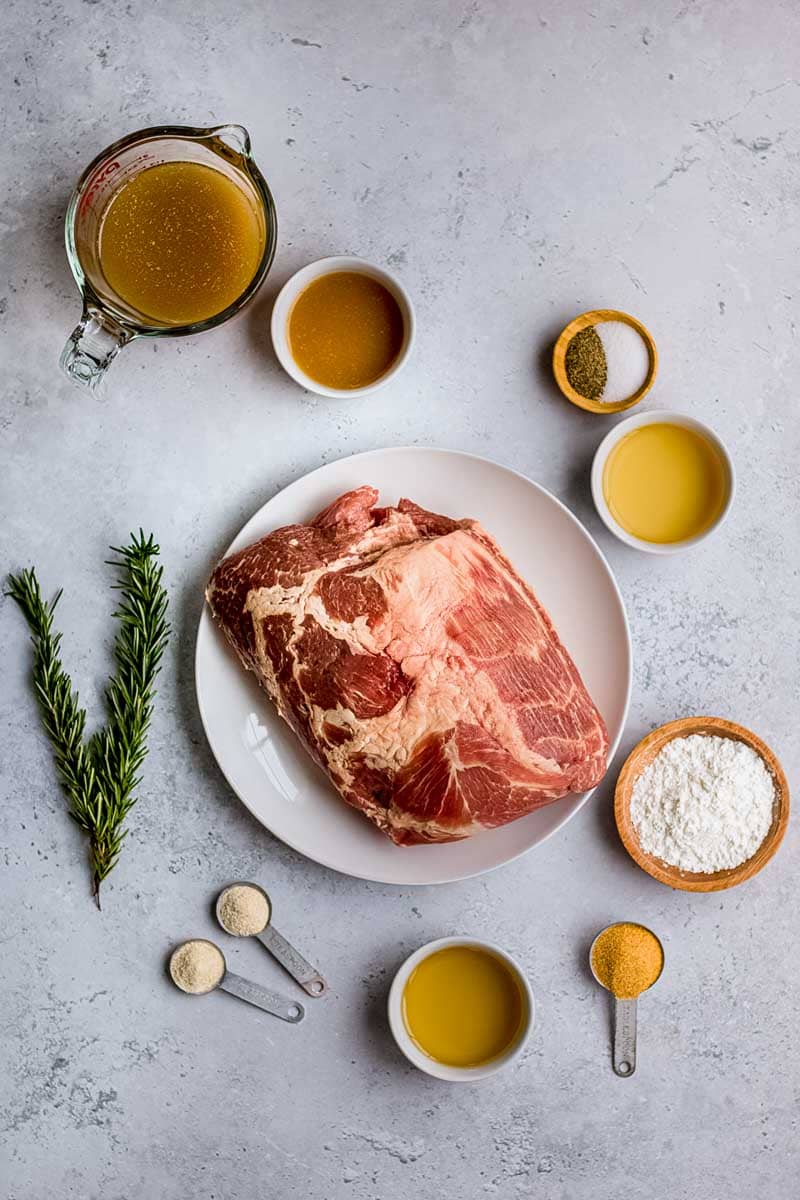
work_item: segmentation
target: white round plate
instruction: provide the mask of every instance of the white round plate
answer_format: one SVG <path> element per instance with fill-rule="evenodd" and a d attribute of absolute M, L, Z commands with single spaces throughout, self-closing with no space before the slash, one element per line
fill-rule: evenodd
<path fill-rule="evenodd" d="M 631 677 L 631 644 L 623 601 L 608 564 L 587 531 L 560 501 L 526 477 L 486 459 L 456 451 L 411 447 L 369 451 L 328 464 L 294 482 L 267 502 L 245 525 L 227 551 L 238 551 L 275 528 L 308 520 L 340 494 L 365 483 L 380 489 L 380 503 L 391 506 L 404 495 L 427 509 L 457 518 L 476 517 L 490 531 L 549 612 L 609 730 L 610 759 L 617 747 L 627 715 Z M 451 882 L 479 874 L 509 862 L 544 841 L 580 809 L 591 793 L 570 795 L 508 825 L 456 843 L 396 847 L 363 816 L 346 805 L 277 714 L 250 674 L 245 672 L 205 609 L 199 625 L 195 669 L 199 708 L 209 744 L 228 782 L 254 816 L 276 836 L 312 860 L 349 875 L 383 883 L 415 885 Z"/>

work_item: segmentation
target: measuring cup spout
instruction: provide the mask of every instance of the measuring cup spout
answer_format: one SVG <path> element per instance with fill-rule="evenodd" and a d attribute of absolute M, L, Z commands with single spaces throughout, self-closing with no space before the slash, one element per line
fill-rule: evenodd
<path fill-rule="evenodd" d="M 212 137 L 243 158 L 249 160 L 251 156 L 251 144 L 248 130 L 244 126 L 237 124 L 227 124 L 215 128 L 211 130 Z"/>
<path fill-rule="evenodd" d="M 60 358 L 60 366 L 69 378 L 81 385 L 95 390 L 116 355 L 135 335 L 132 330 L 128 329 L 107 312 L 91 305 L 86 305 L 80 322 L 70 336 Z"/>

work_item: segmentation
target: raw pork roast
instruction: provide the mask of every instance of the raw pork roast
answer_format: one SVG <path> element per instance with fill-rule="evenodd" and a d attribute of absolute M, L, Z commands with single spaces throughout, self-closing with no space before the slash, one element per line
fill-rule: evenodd
<path fill-rule="evenodd" d="M 376 508 L 377 490 L 365 486 L 341 496 L 311 522 L 279 529 L 218 564 L 207 589 L 208 604 L 246 669 L 252 670 L 281 713 L 344 798 L 400 845 L 450 841 L 510 822 L 571 792 L 593 788 L 605 773 L 608 741 L 605 725 L 544 609 L 479 522 L 435 515 L 402 498 L 397 507 Z"/>

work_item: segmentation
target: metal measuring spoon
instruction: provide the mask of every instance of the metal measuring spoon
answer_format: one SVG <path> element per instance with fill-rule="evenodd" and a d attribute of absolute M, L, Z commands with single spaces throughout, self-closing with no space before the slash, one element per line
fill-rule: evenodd
<path fill-rule="evenodd" d="M 612 1060 L 613 1071 L 620 1077 L 629 1078 L 636 1070 L 637 998 L 625 999 L 614 997 L 614 1030 Z M 591 972 L 597 983 L 606 990 L 606 986 L 599 978 L 594 969 L 594 950 L 599 939 L 610 929 L 628 922 L 617 922 L 600 931 L 592 942 L 589 953 L 589 960 Z M 659 973 L 646 990 L 653 986 L 663 972 L 664 960 L 664 950 L 660 939 L 647 927 L 639 925 L 655 939 L 661 950 L 661 967 Z"/>
<path fill-rule="evenodd" d="M 237 881 L 230 884 L 220 892 L 216 902 L 215 910 L 218 922 L 223 929 L 233 936 L 255 936 L 282 966 L 309 995 L 316 998 L 322 996 L 328 988 L 323 976 L 272 926 L 272 904 L 266 891 L 257 884 L 247 881 Z M 264 897 L 267 907 L 267 920 L 262 930 L 248 934 L 241 934 L 225 925 L 222 913 L 222 905 L 225 895 L 234 887 L 254 888 Z"/>
<path fill-rule="evenodd" d="M 172 981 L 180 990 L 191 995 L 205 995 L 218 988 L 290 1023 L 299 1023 L 305 1017 L 305 1010 L 301 1004 L 280 995 L 254 982 L 228 971 L 223 953 L 216 944 L 206 939 L 191 939 L 175 948 L 169 960 L 169 970 Z M 199 990 L 186 988 L 180 981 L 176 969 L 176 958 L 184 948 L 195 943 L 203 943 L 213 948 L 220 956 L 220 975 L 207 987 Z"/>

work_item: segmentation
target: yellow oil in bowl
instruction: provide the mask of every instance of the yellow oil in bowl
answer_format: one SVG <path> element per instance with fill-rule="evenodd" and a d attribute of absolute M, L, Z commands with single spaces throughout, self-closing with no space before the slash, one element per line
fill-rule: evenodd
<path fill-rule="evenodd" d="M 405 985 L 402 1001 L 402 1015 L 408 1033 L 420 1050 L 439 1063 L 452 1067 L 467 1068 L 483 1066 L 510 1050 L 522 1032 L 527 1014 L 527 1001 L 516 974 L 508 964 L 490 951 L 470 945 L 451 945 L 436 951 L 418 963 Z"/>
<path fill-rule="evenodd" d="M 627 533 L 641 540 L 657 544 L 676 544 L 695 538 L 711 527 L 722 513 L 729 495 L 729 481 L 726 466 L 717 449 L 702 433 L 686 426 L 664 422 L 642 425 L 625 435 L 612 449 L 604 466 L 602 484 L 605 501 L 613 518 Z"/>

